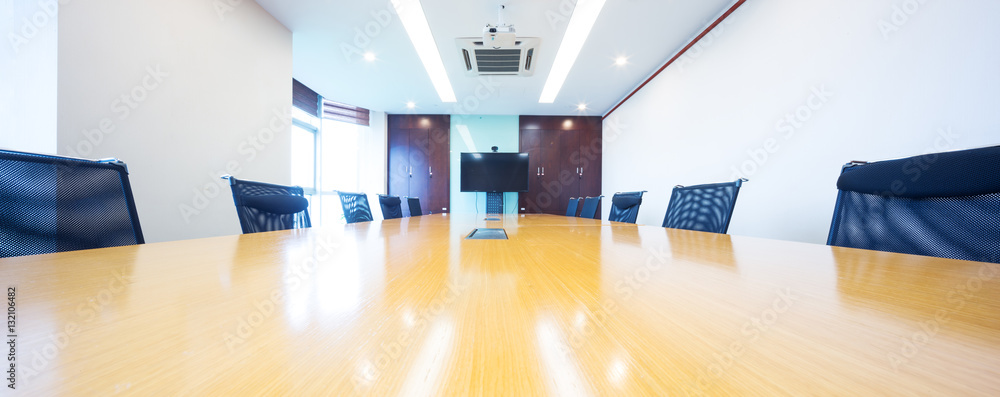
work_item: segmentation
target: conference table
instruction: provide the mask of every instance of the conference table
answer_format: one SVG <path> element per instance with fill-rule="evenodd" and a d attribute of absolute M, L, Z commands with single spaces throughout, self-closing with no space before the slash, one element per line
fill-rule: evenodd
<path fill-rule="evenodd" d="M 855 396 L 905 395 L 1000 396 L 1000 265 L 671 229 L 549 215 L 441 215 L 0 259 L 1 280 L 16 291 L 16 388 L 13 395 L 213 395 L 534 396 L 834 395 Z M 466 240 L 474 228 L 504 229 L 507 240 Z"/>

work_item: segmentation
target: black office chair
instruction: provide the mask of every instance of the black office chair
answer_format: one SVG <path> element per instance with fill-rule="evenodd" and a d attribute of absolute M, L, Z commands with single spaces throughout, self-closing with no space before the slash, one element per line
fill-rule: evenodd
<path fill-rule="evenodd" d="M 838 196 L 828 240 L 828 245 L 949 258 L 1000 263 L 1000 157 L 1000 146 L 930 154 L 901 159 L 875 162 L 852 162 L 844 166 L 837 182 Z"/>
<path fill-rule="evenodd" d="M 407 197 L 407 202 L 410 214 L 410 216 L 421 216 L 422 212 L 421 207 L 419 202 L 419 198 L 415 197 Z"/>
<path fill-rule="evenodd" d="M 642 201 L 642 194 L 646 191 L 639 191 L 635 192 L 619 192 L 614 194 L 612 198 L 612 207 L 609 216 L 609 221 L 623 222 L 628 223 L 635 223 L 640 205 Z"/>
<path fill-rule="evenodd" d="M 345 221 L 349 224 L 360 222 L 372 221 L 373 218 L 367 197 L 364 193 L 353 193 L 337 191 L 339 197 L 342 205 Z"/>
<path fill-rule="evenodd" d="M 584 200 L 583 206 L 580 212 L 579 217 L 583 218 L 592 219 L 598 219 L 599 215 L 597 212 L 601 199 L 605 196 L 598 196 L 596 197 L 586 197 Z"/>
<path fill-rule="evenodd" d="M 748 180 L 743 177 L 733 182 L 697 185 L 691 186 L 674 186 L 662 226 L 669 228 L 682 229 L 724 234 L 727 232 L 741 185 Z"/>
<path fill-rule="evenodd" d="M 243 234 L 312 227 L 308 211 L 309 202 L 304 196 L 304 192 L 301 187 L 280 185 L 253 181 L 241 180 L 229 175 L 223 175 L 222 179 L 229 179 L 234 201 Z"/>
<path fill-rule="evenodd" d="M 399 196 L 378 195 L 379 199 L 379 203 L 383 214 L 383 219 L 395 219 L 402 218 L 401 200 Z"/>
<path fill-rule="evenodd" d="M 569 200 L 568 207 L 565 216 L 572 217 L 576 216 L 580 201 L 584 198 L 572 198 L 572 196 Z"/>
<path fill-rule="evenodd" d="M 125 163 L 112 159 L 98 161 L 5 150 L 0 150 L 0 257 L 8 257 L 139 244 L 144 242 Z"/>

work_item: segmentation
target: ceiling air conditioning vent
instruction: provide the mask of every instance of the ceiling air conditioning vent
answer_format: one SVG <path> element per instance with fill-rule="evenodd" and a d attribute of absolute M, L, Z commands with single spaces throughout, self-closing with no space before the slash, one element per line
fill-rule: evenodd
<path fill-rule="evenodd" d="M 540 43 L 540 38 L 532 37 L 518 37 L 512 46 L 502 46 L 498 48 L 491 46 L 485 46 L 483 37 L 469 37 L 467 38 L 457 38 L 456 42 L 462 55 L 463 65 L 467 75 L 510 75 L 529 76 L 533 75 L 535 63 L 533 58 L 537 53 L 537 48 Z"/>

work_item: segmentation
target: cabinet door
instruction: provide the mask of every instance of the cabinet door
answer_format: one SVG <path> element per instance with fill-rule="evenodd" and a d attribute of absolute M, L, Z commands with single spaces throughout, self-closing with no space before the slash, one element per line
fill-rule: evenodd
<path fill-rule="evenodd" d="M 529 130 L 521 130 L 519 140 L 520 152 L 529 154 L 529 181 L 528 192 L 523 192 L 519 193 L 519 208 L 524 208 L 519 212 L 526 213 L 542 213 L 541 207 L 538 204 L 537 197 L 542 189 L 540 176 L 541 176 L 542 153 L 541 152 L 541 134 L 539 130 L 533 129 Z"/>
<path fill-rule="evenodd" d="M 445 209 L 450 207 L 450 128 L 435 127 L 430 129 L 428 133 L 429 146 L 426 169 L 421 169 L 422 173 L 427 171 L 429 188 L 426 194 L 428 198 L 427 207 L 430 213 L 436 213 L 449 212 Z"/>
<path fill-rule="evenodd" d="M 408 156 L 409 168 L 409 197 L 419 197 L 422 211 L 425 214 L 429 214 L 431 209 L 430 202 L 431 198 L 428 196 L 429 188 L 429 179 L 428 167 L 431 148 L 429 144 L 428 133 L 428 129 L 408 129 L 409 141 L 409 151 Z"/>
<path fill-rule="evenodd" d="M 581 160 L 580 145 L 582 131 L 574 130 L 569 130 L 565 131 L 560 131 L 560 147 L 561 155 L 559 159 L 560 163 L 560 172 L 558 178 L 560 185 L 563 189 L 558 201 L 561 214 L 565 214 L 566 209 L 570 198 L 580 197 L 580 169 L 582 164 Z"/>
<path fill-rule="evenodd" d="M 588 130 L 581 133 L 580 138 L 580 155 L 579 162 L 582 173 L 580 180 L 580 189 L 579 194 L 583 196 L 597 196 L 601 194 L 602 190 L 602 153 L 603 149 L 602 134 L 601 130 Z"/>
<path fill-rule="evenodd" d="M 565 213 L 566 203 L 559 204 L 566 189 L 559 179 L 561 167 L 561 160 L 562 152 L 559 131 L 549 130 L 540 130 L 541 173 L 539 177 L 540 189 L 535 201 L 542 213 L 560 215 Z"/>
<path fill-rule="evenodd" d="M 388 194 L 401 197 L 409 195 L 409 135 L 407 130 L 394 130 L 390 129 L 388 133 Z M 404 204 L 404 214 L 408 214 L 408 210 Z"/>

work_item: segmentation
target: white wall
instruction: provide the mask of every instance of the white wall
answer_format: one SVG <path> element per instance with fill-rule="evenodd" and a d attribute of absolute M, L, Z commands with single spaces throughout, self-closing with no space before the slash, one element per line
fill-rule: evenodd
<path fill-rule="evenodd" d="M 385 112 L 372 110 L 370 114 L 370 127 L 358 142 L 359 157 L 358 164 L 358 176 L 359 185 L 356 191 L 366 193 L 374 220 L 384 219 L 378 199 L 378 194 L 387 194 L 387 116 Z M 327 202 L 333 204 L 324 210 L 336 213 L 337 224 L 345 224 L 342 218 L 343 210 L 339 200 L 339 196 L 334 196 Z M 324 226 L 329 224 L 324 222 Z"/>
<path fill-rule="evenodd" d="M 4 39 L 0 46 L 0 148 L 52 154 L 56 153 L 56 87 L 58 4 L 56 0 L 31 1 L 13 0 L 1 0 L 0 5 L 0 32 Z"/>
<path fill-rule="evenodd" d="M 660 226 L 672 186 L 727 181 L 743 175 L 751 179 L 741 190 L 729 233 L 822 244 L 826 241 L 836 194 L 835 184 L 841 165 L 851 160 L 875 160 L 1000 144 L 1000 24 L 994 20 L 1000 13 L 1000 2 L 989 0 L 934 1 L 928 0 L 750 0 L 714 31 L 605 120 L 604 192 L 648 189 L 637 223 Z"/>
<path fill-rule="evenodd" d="M 387 188 L 387 117 L 385 112 L 371 110 L 370 115 L 370 130 L 363 136 L 363 141 L 359 142 L 360 149 L 359 172 L 359 191 L 365 192 L 369 194 L 370 203 L 377 205 L 377 194 L 386 194 Z M 373 213 L 380 211 L 374 209 Z"/>
<path fill-rule="evenodd" d="M 70 3 L 60 7 L 58 77 L 58 153 L 93 158 L 118 157 L 127 163 L 146 242 L 152 242 L 241 233 L 230 191 L 218 177 L 225 172 L 246 178 L 284 184 L 290 183 L 290 113 L 292 72 L 291 33 L 253 1 L 244 1 L 230 8 L 227 3 L 198 0 L 156 1 L 96 0 Z"/>

